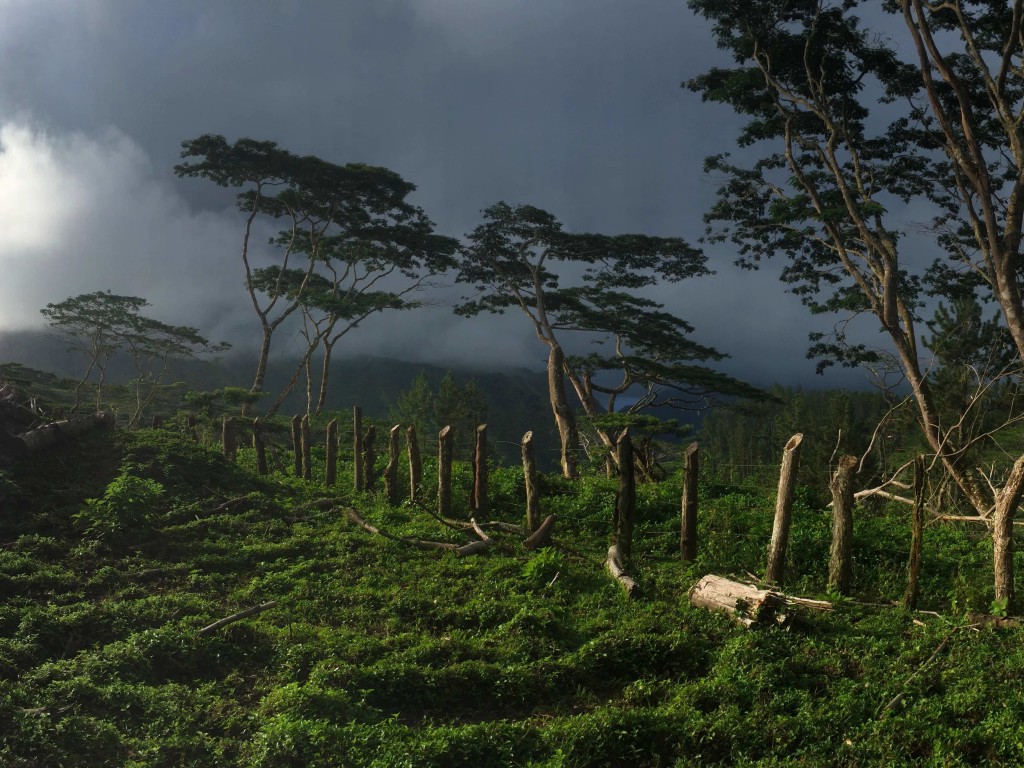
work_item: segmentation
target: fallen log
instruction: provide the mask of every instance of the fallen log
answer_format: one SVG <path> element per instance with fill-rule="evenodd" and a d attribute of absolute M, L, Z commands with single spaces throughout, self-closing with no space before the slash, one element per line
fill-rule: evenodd
<path fill-rule="evenodd" d="M 550 543 L 552 530 L 556 519 L 556 515 L 552 514 L 547 516 L 537 529 L 523 542 L 524 549 L 531 550 L 542 547 Z"/>
<path fill-rule="evenodd" d="M 626 593 L 627 597 L 632 597 L 638 588 L 636 581 L 627 573 L 622 560 L 621 552 L 618 546 L 614 544 L 609 548 L 604 565 L 609 572 L 620 584 Z"/>
<path fill-rule="evenodd" d="M 690 590 L 689 597 L 691 605 L 727 613 L 738 623 L 748 628 L 752 626 L 786 626 L 792 621 L 795 607 L 805 607 L 820 610 L 832 610 L 832 604 L 825 601 L 789 597 L 779 592 L 733 581 L 717 575 L 707 575 L 698 581 Z"/>
<path fill-rule="evenodd" d="M 93 415 L 82 417 L 75 417 L 45 425 L 35 429 L 22 433 L 18 437 L 25 446 L 27 453 L 33 453 L 63 442 L 68 438 L 76 436 L 93 429 L 108 429 L 113 427 L 113 415 L 107 412 L 99 412 Z"/>

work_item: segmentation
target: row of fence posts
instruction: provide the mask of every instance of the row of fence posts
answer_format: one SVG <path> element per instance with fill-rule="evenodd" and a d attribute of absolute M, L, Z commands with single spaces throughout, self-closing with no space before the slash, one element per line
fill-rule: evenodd
<path fill-rule="evenodd" d="M 830 481 L 833 512 L 833 529 L 829 563 L 828 588 L 842 595 L 849 594 L 852 579 L 853 483 L 858 461 L 853 455 L 842 456 Z M 774 518 L 764 580 L 770 584 L 782 584 L 802 440 L 802 433 L 790 437 L 783 450 Z M 629 430 L 622 431 L 615 444 L 619 479 L 613 518 L 612 548 L 622 564 L 627 564 L 631 556 L 636 500 L 634 465 Z M 690 443 L 683 452 L 683 479 L 679 547 L 681 560 L 691 562 L 697 558 L 698 483 L 699 463 L 697 443 Z M 353 491 L 375 491 L 376 429 L 372 424 L 363 430 L 361 407 L 353 407 Z M 912 535 L 908 568 L 908 584 L 902 603 L 910 609 L 917 604 L 922 544 L 924 481 L 923 457 L 917 457 L 914 468 L 915 502 L 912 517 Z M 541 525 L 541 516 L 537 466 L 533 446 L 533 433 L 529 430 L 520 441 L 524 477 L 526 526 L 532 533 Z M 488 512 L 487 424 L 476 428 L 470 508 L 475 517 Z M 453 432 L 448 425 L 438 435 L 438 477 L 437 514 L 446 520 L 452 513 Z M 295 416 L 291 423 L 295 475 L 311 480 L 311 436 L 308 416 Z M 406 446 L 409 468 L 409 497 L 412 502 L 422 501 L 422 463 L 415 425 L 406 428 Z M 389 431 L 388 462 L 383 472 L 386 499 L 396 505 L 400 496 L 398 479 L 400 424 Z M 333 487 L 337 481 L 338 431 L 336 418 L 327 425 L 325 486 Z M 252 442 L 260 475 L 268 472 L 265 432 L 258 417 L 252 424 Z M 237 444 L 234 417 L 224 417 L 222 429 L 223 454 L 233 460 Z"/>

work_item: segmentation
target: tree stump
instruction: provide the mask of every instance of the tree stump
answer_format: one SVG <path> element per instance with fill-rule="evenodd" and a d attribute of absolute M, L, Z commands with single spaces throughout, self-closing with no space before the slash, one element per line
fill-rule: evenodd
<path fill-rule="evenodd" d="M 919 593 L 919 582 L 923 541 L 924 503 L 924 456 L 917 456 L 914 463 L 914 504 L 912 512 L 912 531 L 911 544 L 908 565 L 908 584 L 902 602 L 903 607 L 909 610 L 916 609 Z"/>
<path fill-rule="evenodd" d="M 790 438 L 784 448 L 781 466 L 775 514 L 766 570 L 765 581 L 769 583 L 781 583 L 783 579 L 786 553 L 791 517 L 793 498 L 797 477 L 799 450 L 803 435 L 798 433 Z"/>
<path fill-rule="evenodd" d="M 301 432 L 301 416 L 297 414 L 291 418 L 291 432 L 294 462 L 293 461 L 294 471 L 294 477 L 302 477 L 302 455 Z"/>
<path fill-rule="evenodd" d="M 302 417 L 300 424 L 301 443 L 302 453 L 302 477 L 307 481 L 311 480 L 311 434 L 308 414 Z"/>
<path fill-rule="evenodd" d="M 264 475 L 268 474 L 268 468 L 265 439 L 262 423 L 261 423 L 258 417 L 252 421 L 252 443 L 257 462 L 257 470 L 260 475 Z"/>
<path fill-rule="evenodd" d="M 681 508 L 680 554 L 683 561 L 690 562 L 695 560 L 698 552 L 697 531 L 698 504 L 697 500 L 698 480 L 698 444 L 694 441 L 684 450 L 684 483 Z"/>
<path fill-rule="evenodd" d="M 453 444 L 451 426 L 446 426 L 439 432 L 438 441 L 438 515 L 443 519 L 451 518 L 452 504 L 452 478 Z"/>
<path fill-rule="evenodd" d="M 628 567 L 631 554 L 636 504 L 635 470 L 631 437 L 627 428 L 618 437 L 615 448 L 619 475 L 619 480 L 614 511 L 612 544 L 617 550 L 623 566 Z"/>
<path fill-rule="evenodd" d="M 839 459 L 839 463 L 830 483 L 833 500 L 833 533 L 830 553 L 829 574 L 829 587 L 841 595 L 848 595 L 852 578 L 852 553 L 854 490 L 853 486 L 854 476 L 858 461 L 855 456 L 845 455 Z"/>
<path fill-rule="evenodd" d="M 537 471 L 533 445 L 533 432 L 529 431 L 524 434 L 521 442 L 521 446 L 526 498 L 526 526 L 528 531 L 535 532 L 540 524 L 539 492 L 537 482 Z"/>
<path fill-rule="evenodd" d="M 420 490 L 422 486 L 422 465 L 417 435 L 414 423 L 408 427 L 406 431 L 407 452 L 408 456 L 409 468 L 410 502 L 415 503 L 419 501 L 421 497 Z"/>
<path fill-rule="evenodd" d="M 326 437 L 326 456 L 325 479 L 325 487 L 330 488 L 335 485 L 337 476 L 338 440 L 337 420 L 333 419 L 327 424 Z"/>
<path fill-rule="evenodd" d="M 370 425 L 366 430 L 363 438 L 362 449 L 363 476 L 364 488 L 367 491 L 373 491 L 375 484 L 375 462 L 376 458 L 375 445 L 376 430 L 374 425 Z"/>
<path fill-rule="evenodd" d="M 474 449 L 473 472 L 473 483 L 470 506 L 473 514 L 480 518 L 487 513 L 489 508 L 488 499 L 488 473 L 486 440 L 487 424 L 480 424 L 476 430 L 476 437 Z"/>
<path fill-rule="evenodd" d="M 389 439 L 388 462 L 384 471 L 385 493 L 389 504 L 393 506 L 397 504 L 399 499 L 398 476 L 399 450 L 399 437 L 400 425 L 394 425 L 389 432 Z"/>
<path fill-rule="evenodd" d="M 362 415 L 360 406 L 353 406 L 353 436 L 352 445 L 353 467 L 353 480 L 355 493 L 362 492 L 364 489 L 363 465 L 362 454 Z"/>

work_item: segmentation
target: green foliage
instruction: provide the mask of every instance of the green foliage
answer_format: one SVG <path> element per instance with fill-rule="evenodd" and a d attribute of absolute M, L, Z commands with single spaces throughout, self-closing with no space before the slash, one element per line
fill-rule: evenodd
<path fill-rule="evenodd" d="M 120 538 L 147 532 L 151 530 L 164 501 L 165 489 L 159 482 L 133 474 L 133 468 L 128 467 L 108 485 L 102 497 L 86 499 L 84 509 L 72 518 L 86 536 L 101 538 Z"/>

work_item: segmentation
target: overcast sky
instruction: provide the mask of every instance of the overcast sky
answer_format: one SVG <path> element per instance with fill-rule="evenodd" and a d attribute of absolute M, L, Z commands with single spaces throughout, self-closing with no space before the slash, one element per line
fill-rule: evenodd
<path fill-rule="evenodd" d="M 679 84 L 722 60 L 705 22 L 689 13 L 683 0 L 218 0 L 0 0 L 0 329 L 41 324 L 41 306 L 100 288 L 148 298 L 158 318 L 196 325 L 210 338 L 240 341 L 258 331 L 243 286 L 238 255 L 242 222 L 228 195 L 207 182 L 174 178 L 181 141 L 206 133 L 277 141 L 284 148 L 339 163 L 362 162 L 390 167 L 418 186 L 414 199 L 447 235 L 462 236 L 479 222 L 479 210 L 499 200 L 545 207 L 572 230 L 677 235 L 696 243 L 715 187 L 701 170 L 704 155 L 731 150 L 738 120 L 725 108 L 703 104 Z M 817 380 L 805 355 L 807 330 L 828 328 L 828 321 L 812 320 L 770 273 L 740 272 L 728 247 L 706 250 L 716 276 L 659 288 L 654 295 L 696 327 L 695 338 L 734 356 L 725 369 L 756 380 L 856 386 L 864 375 L 842 371 Z M 346 339 L 347 350 L 438 361 L 541 366 L 545 353 L 521 317 L 461 319 L 441 307 L 377 318 Z M 461 293 L 439 293 L 441 303 Z"/>

